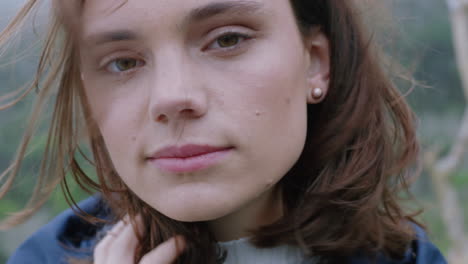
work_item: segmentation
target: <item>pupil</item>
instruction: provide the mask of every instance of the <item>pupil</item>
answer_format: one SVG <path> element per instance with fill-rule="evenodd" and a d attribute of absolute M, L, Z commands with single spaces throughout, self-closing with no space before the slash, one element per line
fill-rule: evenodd
<path fill-rule="evenodd" d="M 228 47 L 236 45 L 239 41 L 239 37 L 235 35 L 227 35 L 229 36 L 224 36 L 222 37 L 218 40 L 218 44 L 222 47 Z"/>
<path fill-rule="evenodd" d="M 132 59 L 122 59 L 118 61 L 117 66 L 119 69 L 119 70 L 123 71 L 136 67 L 136 60 Z"/>

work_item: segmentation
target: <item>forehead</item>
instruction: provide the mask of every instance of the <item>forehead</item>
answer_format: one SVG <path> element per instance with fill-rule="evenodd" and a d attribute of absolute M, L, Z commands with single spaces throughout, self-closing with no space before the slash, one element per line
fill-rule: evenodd
<path fill-rule="evenodd" d="M 110 28 L 131 29 L 134 27 L 153 27 L 153 33 L 156 28 L 165 26 L 175 29 L 182 29 L 188 25 L 208 17 L 219 15 L 247 14 L 253 13 L 274 15 L 275 10 L 284 10 L 288 11 L 289 0 L 95 0 L 93 1 L 87 1 L 83 8 L 81 24 L 83 36 L 92 35 L 98 32 L 101 32 Z"/>
<path fill-rule="evenodd" d="M 177 12 L 177 11 L 182 12 L 190 9 L 209 4 L 217 4 L 221 5 L 223 4 L 247 6 L 256 6 L 263 3 L 270 2 L 272 3 L 277 2 L 287 2 L 287 0 L 271 0 L 267 1 L 263 0 L 102 0 L 86 1 L 86 5 L 84 0 L 72 0 L 76 5 L 80 5 L 84 7 L 84 11 L 95 15 L 99 14 L 104 15 L 115 12 L 122 8 L 134 11 L 138 11 L 140 12 L 145 11 L 149 13 L 156 11 Z"/>

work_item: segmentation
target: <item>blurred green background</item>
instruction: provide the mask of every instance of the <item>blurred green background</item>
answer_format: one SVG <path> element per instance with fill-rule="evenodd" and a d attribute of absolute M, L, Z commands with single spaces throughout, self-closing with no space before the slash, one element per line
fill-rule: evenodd
<path fill-rule="evenodd" d="M 419 86 L 407 97 L 420 119 L 419 134 L 425 150 L 436 144 L 442 151 L 447 151 L 458 129 L 465 104 L 460 81 L 455 63 L 449 19 L 445 0 L 394 0 L 390 5 L 393 9 L 393 25 L 387 37 L 392 39 L 396 35 L 391 52 L 397 56 L 404 65 L 413 70 L 416 78 L 429 87 Z M 34 94 L 13 108 L 0 112 L 0 171 L 4 170 L 12 160 L 24 129 L 28 114 L 32 109 Z M 26 223 L 8 232 L 0 232 L 0 263 L 4 263 L 9 255 L 25 238 L 55 215 L 68 207 L 61 194 L 58 190 L 49 202 L 39 214 Z M 429 227 L 431 239 L 446 253 L 450 245 L 442 220 L 430 178 L 425 171 L 412 189 L 425 211 L 421 218 Z M 36 35 L 28 33 L 24 35 L 17 47 L 8 51 L 7 56 L 0 59 L 0 96 L 18 87 L 34 73 L 34 67 L 37 60 L 37 54 L 32 47 L 29 56 L 14 65 L 5 66 L 6 57 L 18 55 L 37 39 Z M 14 191 L 4 199 L 0 200 L 0 217 L 23 207 L 34 183 L 34 175 L 37 170 L 45 138 L 43 134 L 36 138 L 19 179 L 14 186 Z M 467 200 L 468 193 L 463 191 L 468 188 L 468 167 L 464 164 L 451 179 L 461 201 Z M 22 1 L 14 0 L 3 0 L 0 4 L 0 28 L 4 27 Z M 74 186 L 77 201 L 87 196 Z M 465 219 L 468 218 L 468 203 L 463 203 Z M 464 223 L 468 230 L 468 223 Z M 44 26 L 38 23 L 39 28 Z"/>

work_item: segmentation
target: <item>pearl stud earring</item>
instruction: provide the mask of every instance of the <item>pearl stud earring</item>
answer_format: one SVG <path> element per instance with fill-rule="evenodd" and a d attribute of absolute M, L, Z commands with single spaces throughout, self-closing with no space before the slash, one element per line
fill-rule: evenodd
<path fill-rule="evenodd" d="M 316 99 L 320 99 L 323 95 L 323 90 L 320 88 L 314 88 L 312 94 L 313 98 Z"/>
<path fill-rule="evenodd" d="M 324 94 L 323 89 L 319 88 L 314 88 L 309 91 L 309 94 L 308 99 L 309 103 L 315 103 L 322 98 Z"/>

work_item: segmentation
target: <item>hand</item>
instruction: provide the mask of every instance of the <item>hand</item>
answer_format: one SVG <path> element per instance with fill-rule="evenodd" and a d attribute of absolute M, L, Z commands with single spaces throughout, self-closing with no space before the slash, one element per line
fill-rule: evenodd
<path fill-rule="evenodd" d="M 98 244 L 95 249 L 94 254 L 94 264 L 133 264 L 135 251 L 138 241 L 131 224 L 121 221 L 116 224 Z M 142 259 L 139 264 L 172 264 L 183 251 L 185 246 L 184 238 L 177 236 L 166 241 L 153 250 L 146 254 Z"/>

